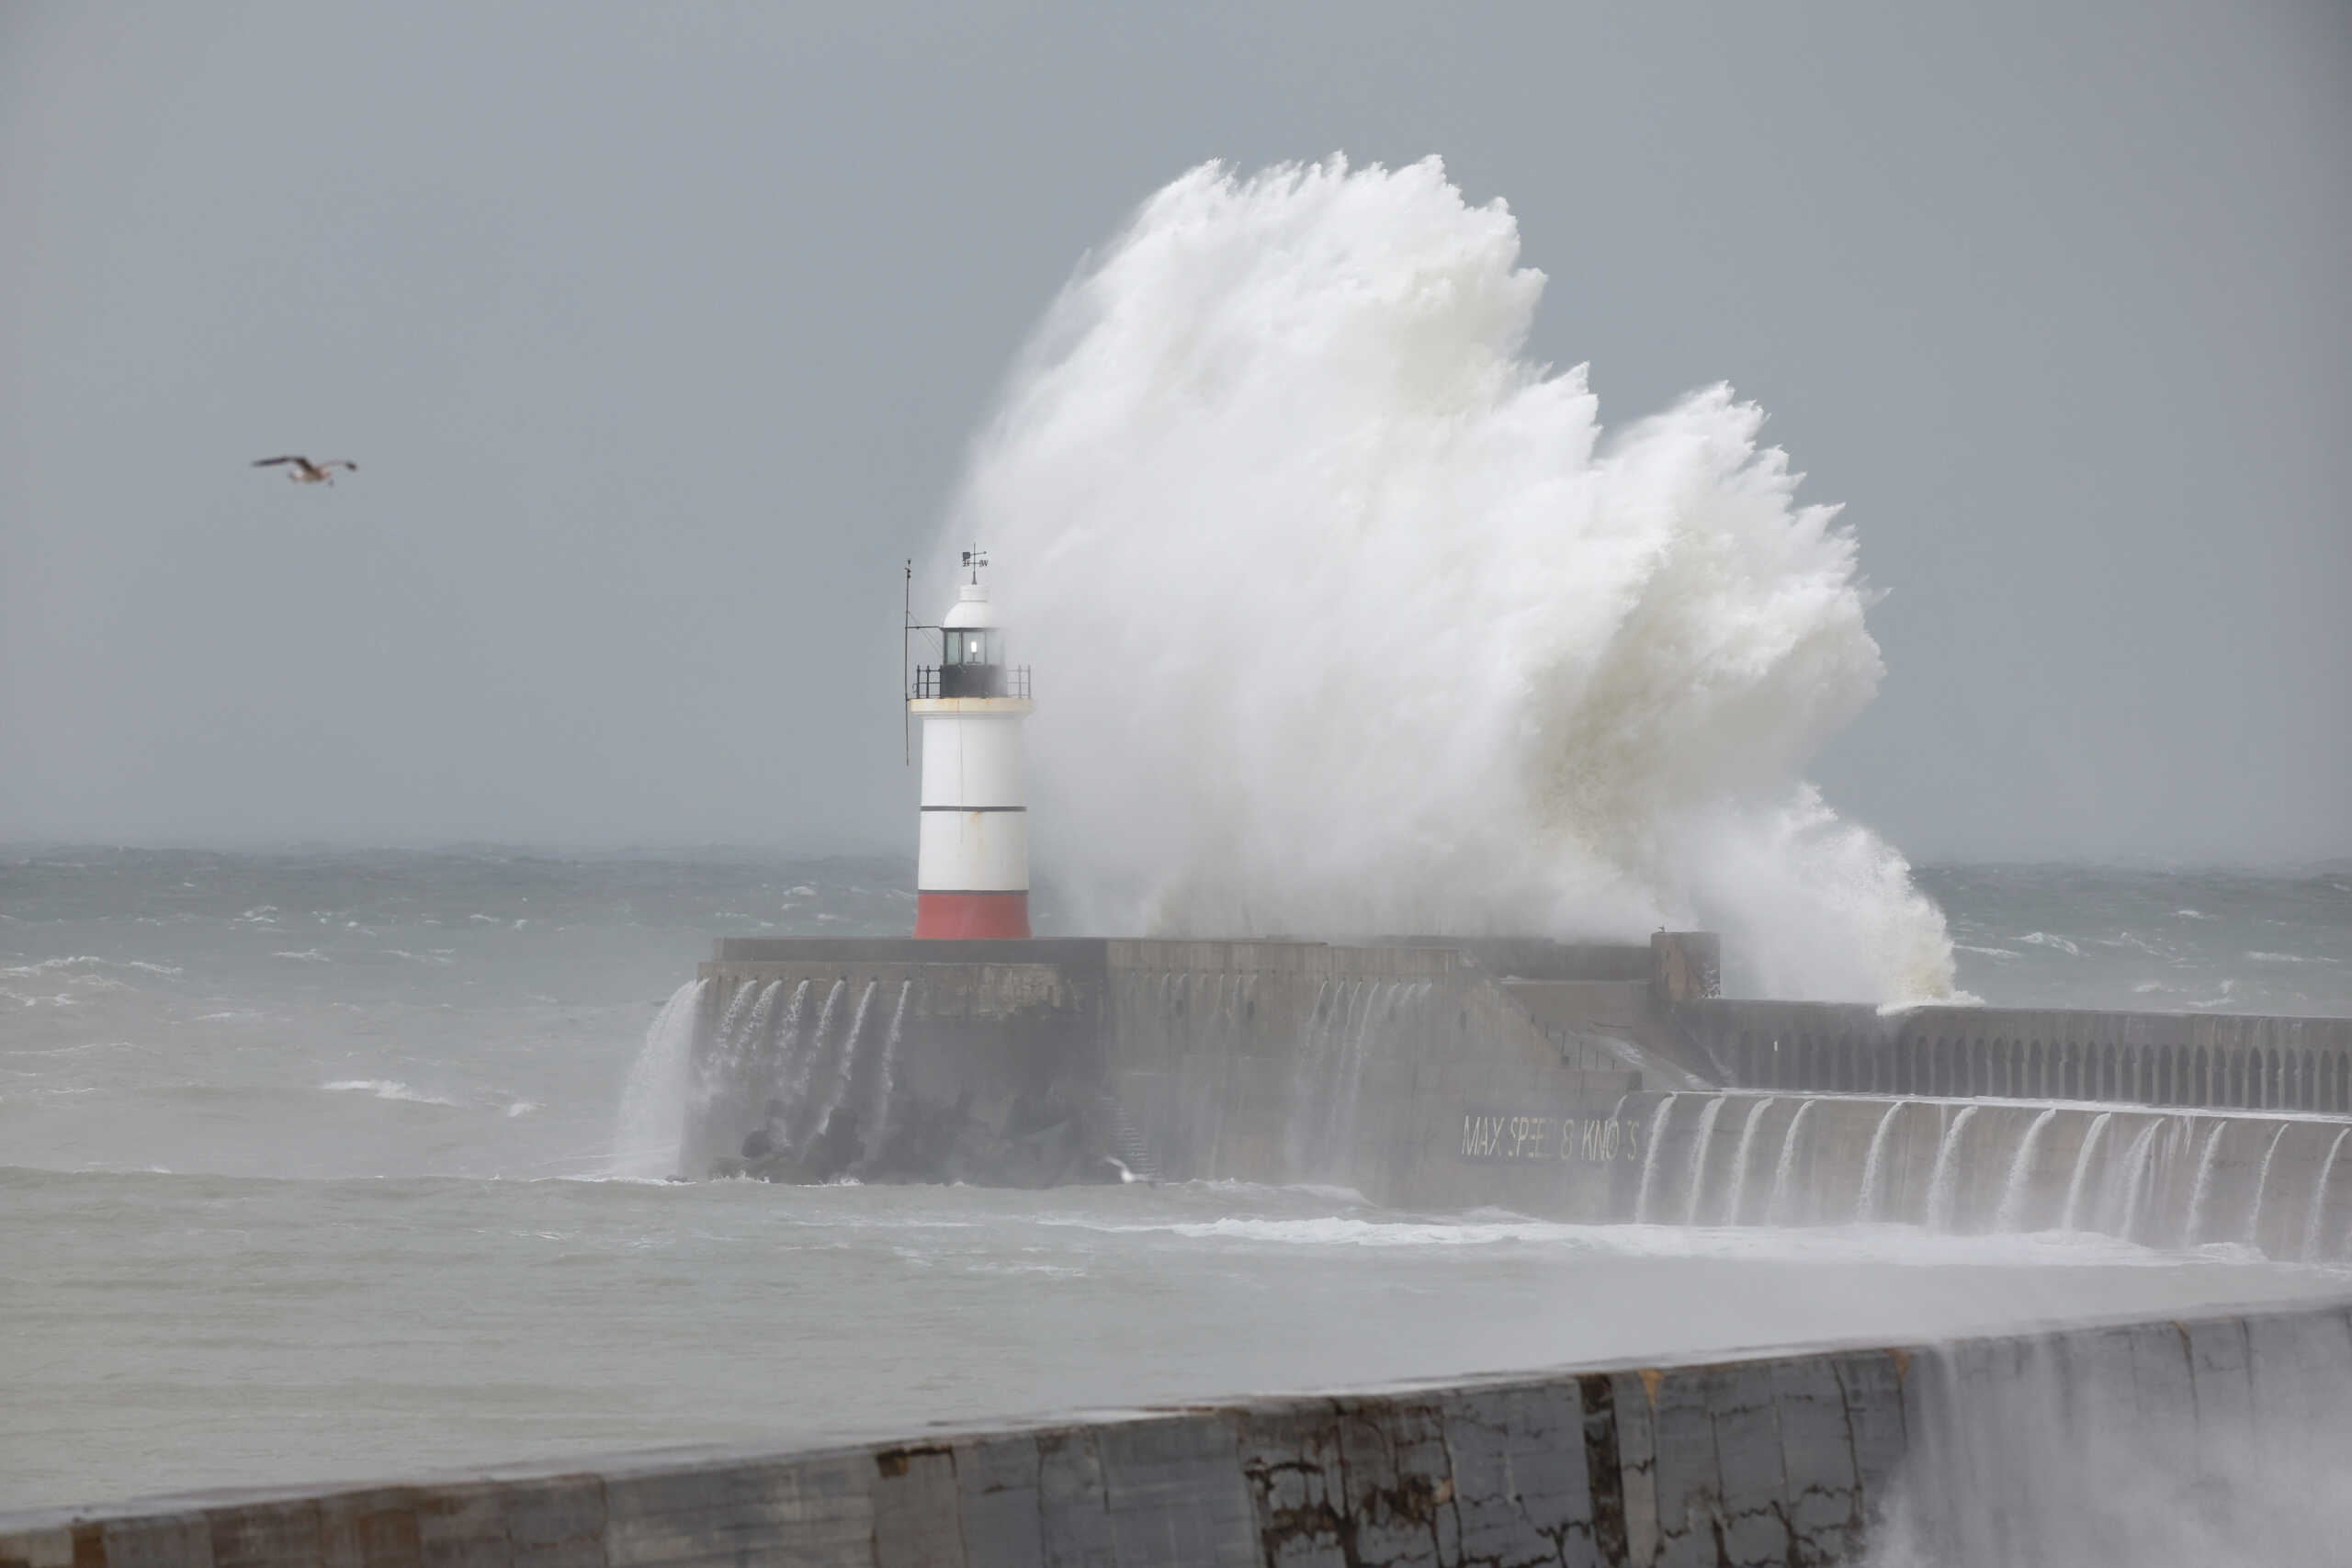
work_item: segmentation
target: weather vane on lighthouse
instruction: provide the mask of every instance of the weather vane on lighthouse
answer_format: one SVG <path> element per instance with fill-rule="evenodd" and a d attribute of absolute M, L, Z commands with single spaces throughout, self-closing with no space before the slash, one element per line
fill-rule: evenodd
<path fill-rule="evenodd" d="M 1023 721 L 1033 710 L 1029 668 L 1006 664 L 1002 624 L 978 576 L 988 554 L 976 545 L 961 554 L 970 580 L 958 585 L 958 597 L 937 626 L 918 625 L 911 616 L 911 560 L 907 567 L 906 633 L 938 637 L 938 663 L 910 668 L 907 716 L 922 720 L 923 736 L 917 871 L 918 902 L 915 937 L 946 939 L 1021 939 L 1031 935 L 1027 908 L 1028 859 L 1023 775 Z"/>

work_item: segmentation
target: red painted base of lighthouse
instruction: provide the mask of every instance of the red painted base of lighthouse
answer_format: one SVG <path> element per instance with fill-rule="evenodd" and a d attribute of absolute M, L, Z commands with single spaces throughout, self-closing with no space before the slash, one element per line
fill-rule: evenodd
<path fill-rule="evenodd" d="M 914 934 L 917 939 L 977 940 L 1028 939 L 1031 935 L 1025 892 L 921 892 Z"/>

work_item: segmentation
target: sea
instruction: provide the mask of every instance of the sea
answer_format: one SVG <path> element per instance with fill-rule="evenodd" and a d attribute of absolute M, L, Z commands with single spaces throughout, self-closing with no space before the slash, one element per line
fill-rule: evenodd
<path fill-rule="evenodd" d="M 1147 1183 L 1044 1191 L 643 1180 L 622 1102 L 654 1020 L 718 934 L 896 935 L 911 923 L 905 862 L 725 850 L 573 855 L 504 850 L 216 852 L 43 846 L 0 852 L 0 1509 L 207 1488 L 385 1477 L 655 1446 L 842 1439 L 1001 1417 L 1866 1337 L 1927 1337 L 2077 1315 L 2340 1295 L 2352 1276 L 2222 1247 L 2173 1252 L 2085 1235 L 1941 1235 L 1895 1224 L 1770 1229 L 1565 1224 L 1504 1213 L 1400 1213 L 1336 1188 Z M 1962 987 L 1991 1004 L 2352 1014 L 2352 865 L 2241 871 L 2048 865 L 1926 867 L 1918 877 L 1950 919 Z"/>

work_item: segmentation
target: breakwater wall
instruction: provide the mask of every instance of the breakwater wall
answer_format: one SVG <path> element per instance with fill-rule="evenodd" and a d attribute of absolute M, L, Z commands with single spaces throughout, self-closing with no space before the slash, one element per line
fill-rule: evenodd
<path fill-rule="evenodd" d="M 1421 1157 L 1408 1167 L 1413 1204 L 1433 1208 L 1502 1207 L 1527 1213 L 1577 1220 L 1721 1226 L 1908 1224 L 1944 1234 L 2087 1231 L 2162 1248 L 2231 1243 L 2279 1261 L 2352 1262 L 2352 1121 L 2272 1113 L 2177 1111 L 2131 1106 L 1723 1091 L 1643 1091 L 1609 1103 L 1553 1104 L 1539 1098 L 1456 1107 L 1449 1158 Z"/>
<path fill-rule="evenodd" d="M 1563 1371 L 1366 1393 L 1238 1400 L 787 1453 L 719 1450 L 354 1488 L 211 1494 L 0 1517 L 0 1568 L 631 1568 L 759 1563 L 928 1565 L 1436 1564 L 1706 1565 L 1857 1562 L 1888 1546 L 1938 1563 L 2024 1565 L 2145 1562 L 2138 1548 L 2226 1539 L 2248 1561 L 2319 1561 L 2328 1547 L 2330 1478 L 2352 1450 L 2352 1312 L 2325 1308 L 2080 1327 L 1928 1346 L 1834 1348 L 1692 1364 Z"/>
<path fill-rule="evenodd" d="M 1941 1009 L 1883 1015 L 1871 1007 L 1715 1000 L 1710 939 L 1661 934 L 1649 948 L 1567 948 L 1538 943 L 1078 942 L 975 942 L 724 941 L 703 971 L 682 1170 L 790 1179 L 964 1180 L 1023 1186 L 1133 1178 L 1340 1183 L 1396 1207 L 1501 1207 L 1557 1219 L 1711 1224 L 1913 1224 L 1948 1232 L 2090 1230 L 2161 1247 L 2231 1242 L 2283 1260 L 2352 1259 L 2352 1114 L 2330 1109 L 2352 1074 L 2352 1021 Z"/>
<path fill-rule="evenodd" d="M 1637 1222 L 1720 1225 L 1907 1224 L 1951 1235 L 2062 1230 L 2104 1234 L 2158 1247 L 2230 1243 L 2282 1261 L 2342 1262 L 2352 1258 L 2352 1122 L 2269 1114 L 2169 1111 L 2124 1106 L 1732 1093 L 1634 1096 L 1620 1112 L 1621 1122 L 1647 1122 L 1641 1161 L 1616 1173 L 1612 1217 Z"/>
<path fill-rule="evenodd" d="M 1701 999 L 1673 1004 L 1671 1021 L 1727 1088 L 2120 1101 L 2165 1106 L 2294 1110 L 2352 1114 L 2352 1019 L 1953 1007 L 1917 1008 L 1891 1013 L 1855 1004 Z"/>
<path fill-rule="evenodd" d="M 686 1175 L 746 1173 L 783 1179 L 956 1179 L 1021 1185 L 1115 1179 L 1119 1172 L 1159 1179 L 1356 1181 L 1373 1195 L 1403 1190 L 1414 1164 L 1449 1143 L 1446 1107 L 1466 1098 L 1613 1103 L 1645 1082 L 1699 1080 L 1628 1037 L 1589 1026 L 1562 997 L 1634 1015 L 1657 995 L 1713 983 L 1712 940 L 1682 936 L 1641 948 L 1591 949 L 1522 942 L 1491 944 L 1499 976 L 1462 946 L 1122 941 L 949 942 L 724 939 L 700 972 L 679 1168 Z"/>

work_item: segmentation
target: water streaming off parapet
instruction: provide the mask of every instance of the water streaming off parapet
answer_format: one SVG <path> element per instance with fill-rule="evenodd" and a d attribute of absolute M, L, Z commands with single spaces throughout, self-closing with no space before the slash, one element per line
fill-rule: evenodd
<path fill-rule="evenodd" d="M 2009 1166 L 1994 1226 L 1995 1230 L 2012 1231 L 2020 1229 L 2030 1196 L 2039 1143 L 2047 1128 L 2058 1116 L 2054 1107 L 2043 1111 L 2029 1126 Z"/>
<path fill-rule="evenodd" d="M 2317 1170 L 2306 1205 L 2306 1221 L 2301 1241 L 2296 1256 L 2299 1260 L 2318 1260 L 2323 1255 L 2322 1227 L 2330 1181 L 2335 1172 L 2346 1137 L 2352 1133 L 2352 1127 L 2338 1130 Z"/>
<path fill-rule="evenodd" d="M 830 986 L 816 1022 L 806 1039 L 797 1043 L 791 1074 L 774 1119 L 784 1146 L 792 1151 L 803 1145 L 815 1122 L 817 1085 L 834 1034 L 833 1024 L 850 987 L 846 979 L 836 978 Z"/>
<path fill-rule="evenodd" d="M 794 1179 L 816 1179 L 888 1170 L 902 1097 L 901 1047 L 919 988 L 914 981 L 832 979 L 742 982 L 675 1065 L 683 1085 L 676 1110 L 681 1125 L 674 1171 L 699 1177 L 730 1162 L 791 1161 Z"/>
<path fill-rule="evenodd" d="M 1884 1167 L 1884 1155 L 1894 1122 L 1905 1108 L 1898 1103 L 1888 1107 L 1876 1126 L 1865 1156 L 1856 1209 L 1856 1219 L 1867 1222 L 1882 1217 L 1882 1176 Z"/>
<path fill-rule="evenodd" d="M 914 987 L 912 980 L 901 981 L 876 1066 L 873 1071 L 863 1117 L 862 1141 L 857 1168 L 860 1171 L 870 1169 L 886 1146 L 894 1096 L 897 1057 L 903 1032 L 908 1002 Z"/>
<path fill-rule="evenodd" d="M 1983 1108 L 1973 1104 L 1962 1107 L 1946 1126 L 1938 1145 L 1935 1162 L 1930 1174 L 1926 1202 L 1925 1222 L 1930 1229 L 1951 1230 L 1960 1171 L 1955 1157 L 1968 1124 Z"/>
<path fill-rule="evenodd" d="M 1743 1217 L 1752 1151 L 1759 1129 L 1778 1101 L 1775 1097 L 1768 1096 L 1752 1103 L 1743 1122 L 1735 1155 L 1728 1198 L 1722 1211 L 1723 1222 L 1728 1224 L 1738 1224 Z"/>
<path fill-rule="evenodd" d="M 2341 1157 L 2351 1130 L 2339 1122 L 2168 1111 L 2139 1107 L 1815 1096 L 1791 1107 L 1788 1097 L 1680 1092 L 1623 1111 L 1648 1122 L 1639 1180 L 1620 1201 L 1623 1218 L 1647 1223 L 1800 1225 L 1883 1222 L 1964 1234 L 2082 1230 L 2161 1247 L 2231 1245 L 2287 1260 L 2352 1260 L 2352 1162 Z"/>
<path fill-rule="evenodd" d="M 1900 1478 L 1873 1523 L 1867 1562 L 1959 1564 L 1973 1568 L 2146 1568 L 2148 1564 L 2340 1562 L 2346 1525 L 2339 1478 L 2352 1459 L 2352 1373 L 2340 1351 L 2307 1354 L 2283 1335 L 2250 1359 L 2269 1368 L 2247 1384 L 2247 1350 L 2222 1351 L 2228 1338 L 2210 1325 L 2152 1322 L 2121 1328 L 1939 1345 L 1908 1364 L 1902 1404 L 1907 1450 Z M 2235 1364 L 2209 1375 L 2215 1359 Z"/>
<path fill-rule="evenodd" d="M 1800 1105 L 1783 1134 L 1781 1149 L 1775 1166 L 1773 1182 L 1766 1201 L 1766 1223 L 1779 1224 L 1791 1224 L 1800 1217 L 1792 1213 L 1792 1206 L 1797 1200 L 1796 1164 L 1806 1148 L 1804 1140 L 1807 1122 L 1817 1101 L 1809 1098 Z"/>
<path fill-rule="evenodd" d="M 1719 1097 L 1709 1100 L 1702 1110 L 1692 1150 L 1692 1165 L 1683 1218 L 1684 1224 L 1698 1223 L 1702 1201 L 1705 1193 L 1705 1181 L 1708 1156 L 1724 1102 Z"/>
<path fill-rule="evenodd" d="M 1678 1096 L 1669 1092 L 1658 1102 L 1644 1145 L 1644 1153 L 1639 1182 L 1632 1216 L 1637 1223 L 1649 1221 L 1660 1168 L 1660 1150 L 1664 1144 L 1664 1135 L 1669 1125 Z"/>
<path fill-rule="evenodd" d="M 689 1111 L 689 1084 L 700 1013 L 714 983 L 705 978 L 682 985 L 668 1000 L 649 1029 L 645 1043 L 625 1088 L 615 1134 L 613 1169 L 617 1176 L 666 1177 L 677 1171 Z"/>
<path fill-rule="evenodd" d="M 1427 981 L 1350 979 L 1322 982 L 1302 1022 L 1294 1055 L 1287 1152 L 1292 1171 L 1302 1179 L 1349 1180 L 1358 1151 L 1359 1119 L 1366 1077 L 1377 1062 L 1410 1065 L 1426 1048 L 1429 1035 L 1427 1004 L 1434 987 Z"/>
<path fill-rule="evenodd" d="M 2222 1140 L 2227 1129 L 2226 1123 L 2217 1122 L 2206 1138 L 2191 1185 L 2188 1213 L 2182 1229 L 2182 1240 L 2192 1244 L 2199 1239 L 2215 1162 Z"/>
<path fill-rule="evenodd" d="M 859 999 L 847 1032 L 831 1053 L 830 1072 L 819 1075 L 824 1092 L 801 1122 L 803 1132 L 793 1146 L 798 1151 L 822 1140 L 831 1130 L 836 1117 L 848 1094 L 858 1063 L 860 1047 L 865 1037 L 869 1015 L 880 981 L 869 979 L 860 990 Z"/>
<path fill-rule="evenodd" d="M 2095 1116 L 2086 1130 L 2074 1164 L 2060 1220 L 2061 1229 L 2071 1230 L 2077 1229 L 2083 1212 L 2082 1204 L 2086 1183 L 2103 1137 L 2113 1122 L 2113 1112 L 2102 1111 Z"/>

